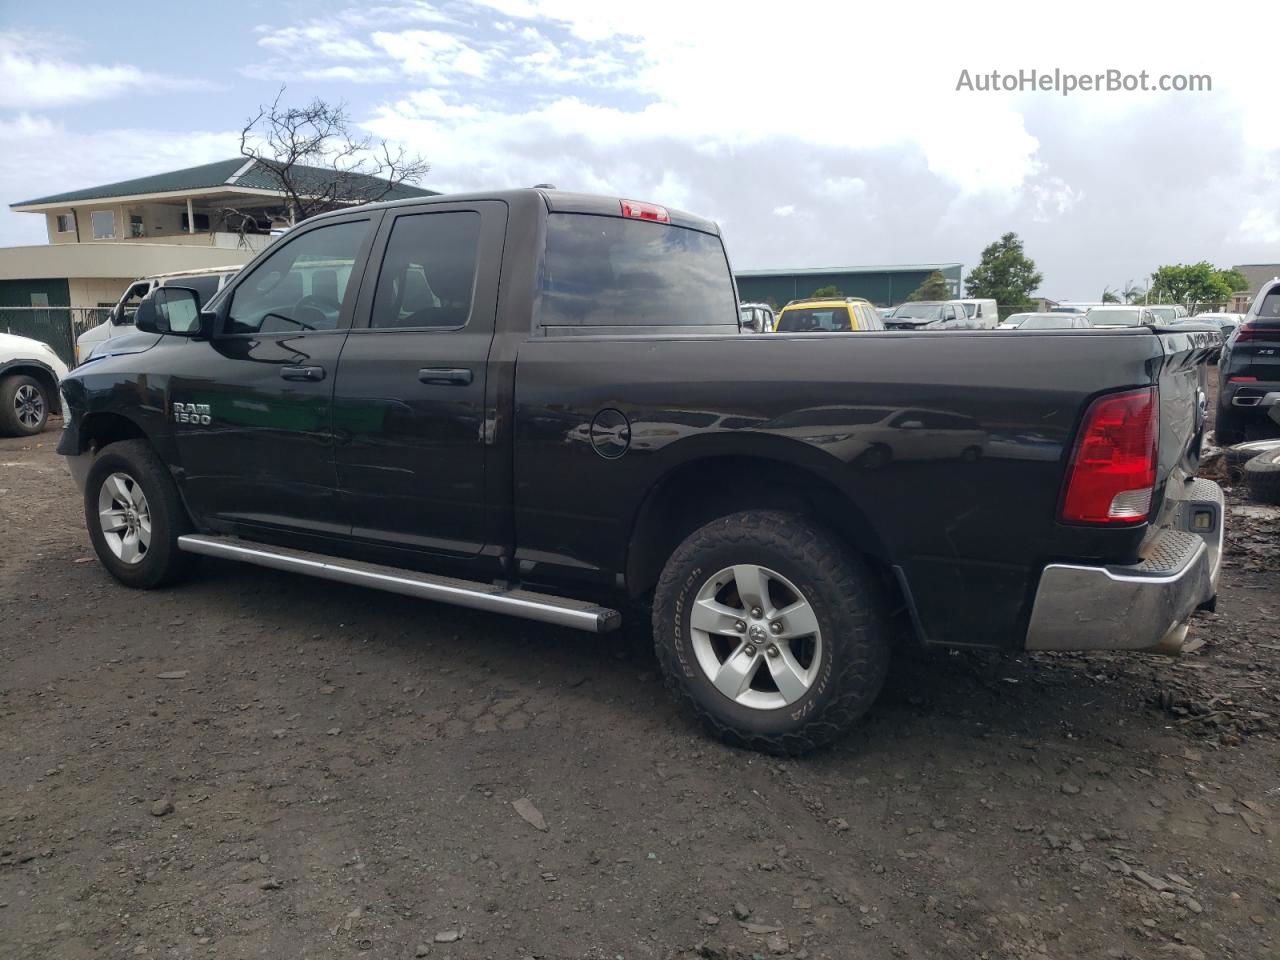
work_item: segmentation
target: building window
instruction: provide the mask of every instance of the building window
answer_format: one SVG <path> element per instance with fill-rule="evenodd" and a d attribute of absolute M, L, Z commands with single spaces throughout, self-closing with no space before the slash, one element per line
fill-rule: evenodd
<path fill-rule="evenodd" d="M 56 216 L 56 228 L 58 233 L 63 233 L 74 232 L 75 228 L 75 224 L 74 213 L 60 214 Z"/>
<path fill-rule="evenodd" d="M 197 231 L 208 231 L 210 226 L 209 215 L 206 213 L 194 213 L 194 229 Z M 182 229 L 189 232 L 190 228 L 187 213 L 181 214 L 182 224 Z"/>
<path fill-rule="evenodd" d="M 91 222 L 93 239 L 109 239 L 114 237 L 114 215 L 112 211 L 93 211 L 91 215 Z"/>
<path fill-rule="evenodd" d="M 142 215 L 130 215 L 130 236 L 134 238 L 145 237 L 144 221 Z"/>

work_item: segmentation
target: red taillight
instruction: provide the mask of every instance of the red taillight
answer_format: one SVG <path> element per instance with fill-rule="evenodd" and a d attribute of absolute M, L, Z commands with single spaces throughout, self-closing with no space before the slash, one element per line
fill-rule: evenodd
<path fill-rule="evenodd" d="M 1253 376 L 1233 376 L 1229 378 L 1229 382 L 1239 383 L 1250 382 L 1257 382 L 1257 377 Z"/>
<path fill-rule="evenodd" d="M 1144 522 L 1149 514 L 1156 477 L 1159 430 L 1157 396 L 1154 387 L 1105 396 L 1094 401 L 1088 409 L 1069 467 L 1069 476 L 1060 517 L 1064 522 L 1113 525 L 1131 525 Z"/>
<path fill-rule="evenodd" d="M 665 223 L 670 223 L 669 212 L 664 207 L 654 204 L 625 200 L 620 201 L 622 215 L 625 217 Z"/>
<path fill-rule="evenodd" d="M 1250 341 L 1259 339 L 1257 329 L 1251 321 L 1245 321 L 1238 326 L 1234 336 L 1235 342 Z"/>

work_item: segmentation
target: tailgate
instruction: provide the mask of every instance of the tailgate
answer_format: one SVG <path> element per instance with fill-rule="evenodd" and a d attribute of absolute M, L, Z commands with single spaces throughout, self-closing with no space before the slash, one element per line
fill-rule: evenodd
<path fill-rule="evenodd" d="M 1209 363 L 1216 358 L 1222 343 L 1221 333 L 1213 327 L 1193 328 L 1184 325 L 1180 328 L 1154 328 L 1162 343 L 1164 358 L 1157 380 L 1160 403 L 1159 481 L 1166 484 L 1195 477 L 1199 468 L 1201 449 L 1207 422 L 1208 400 L 1207 372 Z"/>

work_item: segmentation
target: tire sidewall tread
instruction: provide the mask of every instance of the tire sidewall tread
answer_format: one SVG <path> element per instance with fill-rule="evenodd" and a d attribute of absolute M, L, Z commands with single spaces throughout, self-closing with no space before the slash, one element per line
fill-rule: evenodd
<path fill-rule="evenodd" d="M 733 744 L 773 754 L 796 755 L 818 749 L 839 737 L 871 706 L 887 674 L 889 644 L 883 603 L 875 580 L 863 561 L 816 523 L 798 514 L 754 509 L 715 520 L 691 534 L 670 557 L 656 588 L 653 614 L 655 647 L 669 685 L 678 700 L 694 713 L 712 734 Z M 814 609 L 822 629 L 823 657 L 821 672 L 808 693 L 793 705 L 765 712 L 732 702 L 717 691 L 696 660 L 688 627 L 688 607 L 708 577 L 732 563 L 756 563 L 774 570 L 792 582 Z"/>

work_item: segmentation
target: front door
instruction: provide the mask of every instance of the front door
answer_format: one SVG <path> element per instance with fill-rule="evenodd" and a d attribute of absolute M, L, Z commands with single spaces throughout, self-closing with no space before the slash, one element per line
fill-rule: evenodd
<path fill-rule="evenodd" d="M 486 397 L 488 355 L 494 335 L 499 273 L 506 222 L 506 204 L 487 201 L 388 210 L 366 273 L 352 329 L 339 365 L 334 398 L 335 450 L 341 497 L 358 539 L 379 546 L 463 557 L 476 556 L 492 538 L 492 511 L 485 494 L 486 458 L 492 422 Z"/>
<path fill-rule="evenodd" d="M 345 535 L 351 527 L 338 502 L 333 450 L 332 398 L 339 357 L 350 326 L 356 295 L 378 216 L 366 214 L 306 227 L 276 242 L 268 254 L 237 279 L 218 310 L 217 332 L 210 342 L 193 341 L 179 354 L 170 383 L 170 411 L 184 492 L 192 511 L 209 520 L 310 533 Z"/>

